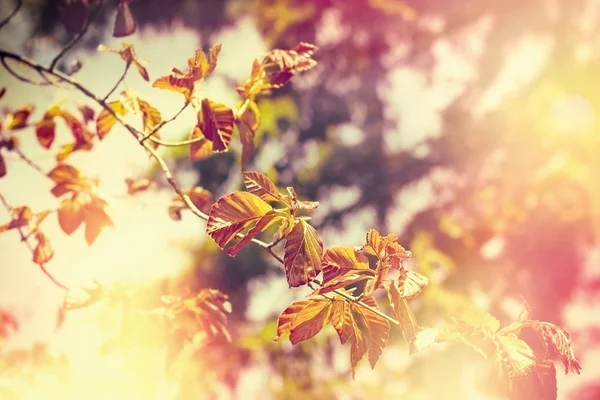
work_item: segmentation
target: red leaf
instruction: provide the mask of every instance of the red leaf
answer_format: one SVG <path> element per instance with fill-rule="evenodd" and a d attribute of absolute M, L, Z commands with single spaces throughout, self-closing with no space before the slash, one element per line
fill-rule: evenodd
<path fill-rule="evenodd" d="M 137 25 L 134 19 L 132 14 L 128 2 L 131 0 L 121 0 L 118 6 L 117 10 L 117 14 L 113 31 L 113 37 L 123 37 L 128 36 L 134 33 L 137 29 Z"/>
<path fill-rule="evenodd" d="M 254 238 L 259 234 L 268 228 L 272 223 L 276 222 L 277 217 L 274 212 L 269 212 L 257 221 L 255 226 L 250 229 L 243 239 L 227 250 L 227 254 L 230 256 L 236 256 L 238 252 L 250 242 Z"/>
<path fill-rule="evenodd" d="M 47 149 L 50 148 L 55 138 L 55 122 L 51 119 L 44 119 L 37 123 L 35 129 L 37 138 L 40 145 Z"/>
<path fill-rule="evenodd" d="M 284 249 L 284 264 L 289 287 L 297 287 L 305 284 L 314 279 L 321 269 L 321 260 L 323 249 L 323 245 L 318 236 L 317 231 L 304 220 L 296 220 L 291 232 L 286 237 L 286 241 Z"/>

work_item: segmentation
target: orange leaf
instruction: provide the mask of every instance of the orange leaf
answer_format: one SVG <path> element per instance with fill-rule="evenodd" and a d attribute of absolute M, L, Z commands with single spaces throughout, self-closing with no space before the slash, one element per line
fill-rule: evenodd
<path fill-rule="evenodd" d="M 199 139 L 190 144 L 189 151 L 190 149 L 189 158 L 192 161 L 197 161 L 205 159 L 210 157 L 213 153 L 213 143 L 204 137 L 202 131 L 196 126 L 192 132 L 189 138 L 190 140 Z"/>
<path fill-rule="evenodd" d="M 38 231 L 35 234 L 35 238 L 38 243 L 34 249 L 33 254 L 33 262 L 37 264 L 43 264 L 49 261 L 53 257 L 54 253 L 52 248 L 48 240 L 42 232 Z"/>
<path fill-rule="evenodd" d="M 233 246 L 227 250 L 227 254 L 231 256 L 236 256 L 238 252 L 250 242 L 254 238 L 259 234 L 265 230 L 278 219 L 274 212 L 269 212 L 259 219 L 255 226 L 251 228 L 245 236 L 237 243 Z"/>
<path fill-rule="evenodd" d="M 364 307 L 356 306 L 355 309 L 361 314 L 364 319 L 365 324 L 368 330 L 369 342 L 369 361 L 372 368 L 374 368 L 381 355 L 389 337 L 390 326 L 388 321 L 383 317 Z M 374 309 L 378 309 L 373 297 L 367 297 L 362 300 Z"/>
<path fill-rule="evenodd" d="M 130 195 L 145 191 L 155 186 L 154 182 L 146 178 L 135 179 L 129 178 L 125 178 L 125 182 L 127 186 L 127 193 Z"/>
<path fill-rule="evenodd" d="M 221 47 L 221 44 L 213 46 L 210 50 L 208 60 L 205 53 L 200 49 L 196 50 L 195 55 L 188 59 L 188 71 L 184 72 L 176 68 L 173 68 L 171 74 L 157 79 L 153 82 L 153 87 L 179 92 L 185 95 L 186 99 L 190 98 L 193 89 L 196 82 L 205 78 L 214 70 Z"/>
<path fill-rule="evenodd" d="M 281 195 L 275 184 L 265 175 L 261 173 L 253 172 L 244 172 L 243 177 L 244 184 L 248 192 L 252 193 L 260 197 L 266 201 L 278 201 L 281 199 Z"/>
<path fill-rule="evenodd" d="M 411 309 L 409 308 L 407 300 L 401 296 L 398 288 L 394 282 L 387 281 L 384 286 L 387 290 L 390 303 L 393 312 L 400 325 L 406 343 L 410 345 L 418 330 L 416 319 Z"/>
<path fill-rule="evenodd" d="M 296 220 L 291 232 L 286 237 L 286 241 L 284 249 L 284 264 L 289 287 L 297 287 L 307 283 L 316 277 L 321 269 L 321 260 L 323 249 L 323 245 L 318 236 L 317 231 L 304 220 Z"/>
<path fill-rule="evenodd" d="M 331 300 L 323 297 L 315 297 L 297 314 L 292 323 L 290 330 L 290 340 L 293 345 L 310 339 L 320 332 L 323 327 L 329 323 L 331 315 L 331 311 L 333 303 Z"/>
<path fill-rule="evenodd" d="M 353 334 L 351 337 L 351 351 L 350 355 L 351 363 L 351 373 L 354 380 L 355 374 L 355 370 L 356 366 L 361 359 L 367 351 L 368 347 L 368 342 L 363 333 L 355 321 L 353 319 Z"/>
<path fill-rule="evenodd" d="M 117 121 L 117 119 L 112 113 L 105 109 L 103 109 L 98 115 L 96 121 L 96 129 L 98 137 L 102 140 L 109 132 Z M 121 101 L 115 101 L 107 103 L 107 104 L 113 112 L 119 116 L 125 116 L 128 110 L 125 107 Z"/>
<path fill-rule="evenodd" d="M 93 197 L 91 202 L 84 205 L 83 210 L 85 225 L 85 238 L 88 245 L 93 244 L 104 227 L 108 226 L 113 227 L 114 225 L 111 219 L 105 211 L 105 207 L 106 203 L 102 200 L 96 197 Z"/>
<path fill-rule="evenodd" d="M 355 326 L 354 318 L 351 312 L 351 305 L 345 301 L 341 300 L 336 300 L 333 305 L 331 319 L 331 323 L 337 332 L 342 345 L 346 343 L 354 334 Z"/>
<path fill-rule="evenodd" d="M 72 234 L 81 224 L 84 219 L 83 205 L 76 193 L 72 198 L 63 200 L 58 211 L 58 218 L 61 229 L 68 235 Z"/>
<path fill-rule="evenodd" d="M 161 114 L 159 110 L 152 106 L 147 102 L 139 98 L 137 99 L 139 108 L 142 113 L 143 125 L 145 133 L 149 133 L 158 125 L 162 122 L 162 118 Z"/>
<path fill-rule="evenodd" d="M 323 282 L 319 291 L 321 293 L 326 293 L 366 279 L 373 279 L 374 272 L 369 268 L 369 264 L 366 257 L 351 247 L 335 247 L 326 250 L 323 256 Z"/>
<path fill-rule="evenodd" d="M 250 101 L 241 115 L 235 121 L 239 131 L 242 145 L 242 164 L 249 162 L 254 153 L 255 149 L 254 141 L 255 133 L 259 126 L 260 122 L 260 113 L 257 105 L 255 101 Z"/>
<path fill-rule="evenodd" d="M 208 99 L 203 99 L 201 106 L 201 110 L 198 114 L 198 126 L 206 138 L 213 143 L 213 151 L 217 152 L 226 151 L 230 142 L 233 129 L 234 117 L 232 110 L 224 105 L 212 101 Z"/>
<path fill-rule="evenodd" d="M 219 247 L 223 248 L 239 233 L 249 226 L 257 222 L 266 214 L 272 210 L 272 207 L 265 202 L 259 197 L 253 194 L 245 192 L 235 192 L 219 199 L 211 208 L 207 228 L 208 235 L 216 242 Z"/>
<path fill-rule="evenodd" d="M 115 53 L 120 55 L 120 56 L 128 65 L 133 63 L 144 80 L 149 81 L 149 75 L 147 71 L 147 62 L 136 55 L 133 44 L 124 42 L 121 42 L 121 49 L 115 49 L 109 48 L 103 45 L 98 45 L 98 51 L 105 51 Z"/>
<path fill-rule="evenodd" d="M 278 320 L 277 335 L 274 340 L 277 341 L 283 336 L 290 333 L 292 325 L 299 312 L 312 301 L 308 299 L 297 301 L 291 304 L 279 315 Z"/>

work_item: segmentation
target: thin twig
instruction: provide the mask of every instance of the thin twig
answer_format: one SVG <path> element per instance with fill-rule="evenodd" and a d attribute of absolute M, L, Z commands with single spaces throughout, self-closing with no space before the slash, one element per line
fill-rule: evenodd
<path fill-rule="evenodd" d="M 85 22 L 83 27 L 59 53 L 55 57 L 50 64 L 49 69 L 51 71 L 53 71 L 61 57 L 65 55 L 86 33 L 91 23 L 95 18 L 98 14 L 103 4 L 103 0 L 100 0 L 98 4 L 95 8 L 92 14 L 88 14 Z"/>
<path fill-rule="evenodd" d="M 157 138 L 153 137 L 154 134 L 165 125 L 173 121 L 189 106 L 190 102 L 186 101 L 180 110 L 174 115 L 170 119 L 164 120 L 155 127 L 149 132 L 140 139 L 140 143 L 144 143 L 148 139 L 150 139 L 156 143 L 163 144 L 163 142 L 168 144 L 164 144 L 164 145 L 173 147 L 177 146 L 181 146 L 181 144 L 177 144 L 175 141 L 171 146 L 170 142 L 165 142 Z"/>
<path fill-rule="evenodd" d="M 47 177 L 47 173 L 36 163 L 28 157 L 27 156 L 17 145 L 13 150 L 19 157 L 22 160 L 26 163 L 32 168 L 38 172 L 42 175 Z"/>
<path fill-rule="evenodd" d="M 167 181 L 188 207 L 196 216 L 208 222 L 209 216 L 196 207 L 187 194 L 184 193 L 165 161 L 157 152 L 150 143 L 141 139 L 154 133 L 154 130 L 146 135 L 125 121 L 104 101 L 78 82 L 67 76 L 59 72 L 50 70 L 40 65 L 17 54 L 11 53 L 0 49 L 0 57 L 6 57 L 14 59 L 23 63 L 39 71 L 43 71 L 55 77 L 77 89 L 104 108 L 108 112 L 124 127 L 129 131 L 157 162 Z M 399 322 L 365 303 L 339 290 L 334 290 L 333 292 L 367 309 L 391 322 L 399 326 Z M 266 242 L 253 238 L 251 241 L 265 250 L 279 262 L 284 265 L 284 260 L 272 250 Z M 175 119 L 187 106 L 187 102 L 175 116 L 168 120 L 164 121 L 165 124 Z M 237 237 L 245 237 L 240 232 Z M 158 124 L 158 128 L 164 124 Z"/>
<path fill-rule="evenodd" d="M 0 30 L 11 21 L 14 16 L 18 13 L 21 8 L 23 4 L 22 0 L 17 0 L 17 4 L 14 10 L 1 22 L 0 23 Z"/>
<path fill-rule="evenodd" d="M 126 76 L 127 73 L 131 64 L 127 63 L 123 72 L 121 76 L 110 91 L 106 94 L 102 100 L 106 103 L 107 100 L 114 92 L 123 81 Z"/>
<path fill-rule="evenodd" d="M 46 268 L 44 263 L 36 263 L 44 274 L 57 286 L 64 290 L 70 290 L 67 286 L 58 281 Z M 32 254 L 34 253 L 35 249 L 31 244 L 28 239 L 30 235 L 25 235 L 22 227 L 18 227 L 17 230 L 19 233 L 21 241 L 24 242 Z M 13 208 L 9 205 L 4 196 L 0 193 L 0 201 L 3 205 L 9 214 L 10 214 Z"/>

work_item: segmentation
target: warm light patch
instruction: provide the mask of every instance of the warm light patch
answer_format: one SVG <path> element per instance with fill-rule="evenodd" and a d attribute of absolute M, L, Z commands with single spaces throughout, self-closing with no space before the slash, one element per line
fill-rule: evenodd
<path fill-rule="evenodd" d="M 549 112 L 552 126 L 558 131 L 562 133 L 580 133 L 590 129 L 596 124 L 596 112 L 594 107 L 588 99 L 575 95 L 566 95 L 557 99 L 551 104 Z"/>

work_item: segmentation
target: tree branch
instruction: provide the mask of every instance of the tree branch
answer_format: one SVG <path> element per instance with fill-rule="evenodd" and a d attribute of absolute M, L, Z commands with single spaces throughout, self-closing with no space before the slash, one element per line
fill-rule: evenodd
<path fill-rule="evenodd" d="M 126 76 L 127 73 L 131 64 L 127 63 L 123 72 L 121 76 L 110 91 L 106 94 L 102 100 L 106 103 L 107 100 L 113 93 L 123 81 Z"/>
<path fill-rule="evenodd" d="M 174 116 L 167 120 L 164 120 L 155 127 L 149 132 L 140 139 L 140 143 L 144 143 L 147 139 L 151 139 L 154 142 L 163 145 L 173 147 L 181 146 L 183 144 L 179 144 L 179 142 L 167 142 L 157 138 L 153 137 L 154 134 L 165 125 L 173 121 L 189 106 L 190 102 L 186 101 L 182 107 Z M 195 139 L 194 139 L 194 141 L 200 141 Z"/>
<path fill-rule="evenodd" d="M 53 76 L 75 88 L 104 108 L 108 112 L 124 127 L 129 131 L 159 165 L 167 181 L 188 207 L 196 216 L 208 222 L 209 216 L 196 207 L 189 197 L 182 189 L 163 158 L 157 152 L 148 141 L 142 140 L 146 137 L 150 137 L 159 128 L 168 122 L 173 120 L 186 108 L 188 103 L 184 104 L 181 110 L 172 118 L 159 125 L 152 131 L 147 136 L 125 121 L 103 100 L 99 98 L 88 89 L 70 77 L 57 71 L 53 71 L 19 55 L 0 49 L 0 59 L 9 58 L 14 59 L 31 67 L 38 71 L 44 72 Z M 340 290 L 335 290 L 333 292 L 379 315 L 394 324 L 399 326 L 399 322 L 376 309 Z M 251 241 L 265 250 L 280 263 L 284 265 L 284 260 L 274 252 L 270 245 L 254 237 Z M 243 239 L 244 235 L 240 233 L 236 236 Z"/>
<path fill-rule="evenodd" d="M 17 0 L 17 4 L 14 10 L 1 22 L 0 23 L 0 30 L 6 26 L 19 11 L 21 8 L 23 4 L 22 0 Z"/>
<path fill-rule="evenodd" d="M 80 32 L 77 33 L 71 40 L 54 58 L 50 64 L 49 69 L 51 71 L 53 71 L 61 57 L 65 55 L 87 32 L 89 26 L 98 14 L 103 4 L 103 0 L 99 0 L 98 4 L 95 8 L 92 14 L 88 14 L 85 22 Z"/>

